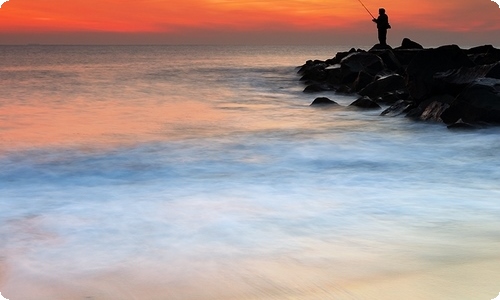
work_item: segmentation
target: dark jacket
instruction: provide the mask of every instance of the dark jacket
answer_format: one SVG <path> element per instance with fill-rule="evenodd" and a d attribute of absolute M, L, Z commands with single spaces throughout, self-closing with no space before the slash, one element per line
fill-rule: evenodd
<path fill-rule="evenodd" d="M 387 14 L 383 13 L 385 14 L 380 14 L 378 18 L 373 20 L 373 21 L 377 23 L 377 28 L 380 29 L 390 29 L 391 27 L 389 23 Z"/>

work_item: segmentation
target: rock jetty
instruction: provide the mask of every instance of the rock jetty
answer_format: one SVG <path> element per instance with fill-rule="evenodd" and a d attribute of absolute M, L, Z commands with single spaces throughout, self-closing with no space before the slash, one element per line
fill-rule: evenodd
<path fill-rule="evenodd" d="M 387 116 L 398 116 L 403 115 L 416 120 L 442 122 L 450 128 L 475 128 L 487 125 L 500 125 L 500 49 L 487 45 L 467 49 L 463 49 L 456 45 L 446 45 L 436 48 L 425 48 L 406 37 L 398 48 L 376 46 L 367 51 L 354 48 L 346 52 L 339 52 L 333 58 L 326 60 L 310 60 L 300 67 L 298 72 L 306 86 L 303 92 L 312 93 L 327 91 L 360 96 L 350 105 L 368 109 L 379 109 L 386 107 L 380 115 Z M 310 105 L 320 105 L 331 104 L 328 98 L 322 97 Z"/>

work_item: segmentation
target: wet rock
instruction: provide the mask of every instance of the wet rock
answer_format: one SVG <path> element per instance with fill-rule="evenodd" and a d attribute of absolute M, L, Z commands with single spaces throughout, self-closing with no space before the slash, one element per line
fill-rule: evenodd
<path fill-rule="evenodd" d="M 474 130 L 479 129 L 479 127 L 468 123 L 466 123 L 461 120 L 459 120 L 459 121 L 453 124 L 447 126 L 448 129 L 453 130 L 461 130 L 459 131 L 468 130 Z"/>
<path fill-rule="evenodd" d="M 374 80 L 374 76 L 371 75 L 365 72 L 362 71 L 358 73 L 358 76 L 352 85 L 352 90 L 356 92 L 358 92 L 364 88 Z"/>
<path fill-rule="evenodd" d="M 403 38 L 401 45 L 402 46 L 395 48 L 398 49 L 424 49 L 424 47 L 420 44 L 408 38 Z"/>
<path fill-rule="evenodd" d="M 300 80 L 303 81 L 322 81 L 326 79 L 327 77 L 327 73 L 324 69 L 329 66 L 325 63 L 321 61 L 308 61 L 299 71 L 298 73 L 303 75 Z"/>
<path fill-rule="evenodd" d="M 377 103 L 391 104 L 391 105 L 395 103 L 400 100 L 406 100 L 409 98 L 409 94 L 406 91 L 402 90 L 397 90 L 397 91 L 385 93 L 378 97 L 374 99 Z"/>
<path fill-rule="evenodd" d="M 303 92 L 308 93 L 313 93 L 327 91 L 333 91 L 335 90 L 335 86 L 332 85 L 327 83 L 315 83 L 308 85 L 303 91 Z"/>
<path fill-rule="evenodd" d="M 485 77 L 492 78 L 500 79 L 500 63 L 497 63 L 493 65 L 493 66 L 488 72 L 485 76 Z"/>
<path fill-rule="evenodd" d="M 377 80 L 373 81 L 364 88 L 358 93 L 363 96 L 368 96 L 374 98 L 382 96 L 383 94 L 400 90 L 405 90 L 406 86 L 404 78 L 400 75 L 396 74 L 393 74 L 386 76 L 377 79 Z"/>
<path fill-rule="evenodd" d="M 357 50 L 353 48 L 346 52 L 339 52 L 331 59 L 324 61 L 327 63 L 331 65 L 338 64 L 340 64 L 341 60 L 350 54 L 357 52 L 361 52 L 361 50 Z"/>
<path fill-rule="evenodd" d="M 455 45 L 448 45 L 433 49 L 420 50 L 413 59 L 406 69 L 406 86 L 412 98 L 418 102 L 432 95 L 435 91 L 434 75 L 438 72 L 443 72 L 452 69 L 457 69 L 463 67 L 473 67 L 475 64 L 470 60 L 462 49 Z"/>
<path fill-rule="evenodd" d="M 367 96 L 362 96 L 364 97 L 359 98 L 350 104 L 349 106 L 354 107 L 366 109 L 379 109 L 381 108 L 379 104 L 378 104 Z"/>
<path fill-rule="evenodd" d="M 382 60 L 387 69 L 391 70 L 393 72 L 402 72 L 403 68 L 402 64 L 399 61 L 392 50 L 381 50 L 383 51 L 377 50 L 371 50 L 369 51 L 373 53 L 380 57 Z"/>
<path fill-rule="evenodd" d="M 434 93 L 447 93 L 455 96 L 462 92 L 465 87 L 469 85 L 476 80 L 480 78 L 487 77 L 487 75 L 493 76 L 497 75 L 496 72 L 500 72 L 500 68 L 492 72 L 492 70 L 496 65 L 479 65 L 481 66 L 467 67 L 463 67 L 458 69 L 454 69 L 443 72 L 439 72 L 434 75 Z"/>
<path fill-rule="evenodd" d="M 409 111 L 415 107 L 415 105 L 413 101 L 403 100 L 399 100 L 392 105 L 381 113 L 381 116 L 386 116 L 393 117 L 408 113 Z"/>
<path fill-rule="evenodd" d="M 451 103 L 456 99 L 453 96 L 446 94 L 444 95 L 439 95 L 433 96 L 420 103 L 417 107 L 413 109 L 408 112 L 407 117 L 412 118 L 418 120 L 428 121 L 443 122 L 441 116 L 451 105 Z"/>
<path fill-rule="evenodd" d="M 482 78 L 475 81 L 471 84 L 451 103 L 450 108 L 443 113 L 442 117 L 445 122 L 449 124 L 457 122 L 460 119 L 467 123 L 479 123 L 483 122 L 488 123 L 500 124 L 500 79 L 488 78 Z"/>
<path fill-rule="evenodd" d="M 390 50 L 393 48 L 389 45 L 376 44 L 368 51 L 379 50 Z"/>
<path fill-rule="evenodd" d="M 339 85 L 341 81 L 342 77 L 342 72 L 340 64 L 333 64 L 335 65 L 331 65 L 324 69 L 327 75 L 326 82 L 333 85 Z"/>
<path fill-rule="evenodd" d="M 326 97 L 319 97 L 314 100 L 313 101 L 310 105 L 311 106 L 332 106 L 339 105 L 339 104 L 332 100 Z"/>
<path fill-rule="evenodd" d="M 347 84 L 354 82 L 360 72 L 364 72 L 373 76 L 374 76 L 385 68 L 384 64 L 381 58 L 376 55 L 371 53 L 361 52 L 356 52 L 349 55 L 342 59 L 340 63 L 342 72 L 342 83 Z"/>
<path fill-rule="evenodd" d="M 466 50 L 466 52 L 470 59 L 477 65 L 492 64 L 497 62 L 500 61 L 500 49 L 496 49 L 491 45 L 483 45 Z"/>

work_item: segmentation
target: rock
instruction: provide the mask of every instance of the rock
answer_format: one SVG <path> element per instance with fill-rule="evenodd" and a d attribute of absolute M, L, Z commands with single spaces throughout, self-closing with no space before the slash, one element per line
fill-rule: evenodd
<path fill-rule="evenodd" d="M 327 77 L 327 73 L 325 69 L 328 65 L 325 63 L 321 61 L 317 61 L 313 62 L 312 61 L 308 61 L 308 63 L 301 68 L 298 73 L 303 75 L 300 80 L 302 81 L 306 81 L 310 80 L 315 81 L 322 81 L 326 79 Z"/>
<path fill-rule="evenodd" d="M 347 52 L 340 52 L 336 53 L 335 57 L 331 58 L 333 59 L 326 60 L 326 64 L 327 63 L 331 65 L 335 64 L 339 64 L 343 58 L 344 58 L 350 54 L 353 53 L 358 52 L 358 50 L 352 48 Z"/>
<path fill-rule="evenodd" d="M 475 63 L 479 65 L 490 64 L 496 63 L 496 62 L 500 61 L 500 49 L 496 49 L 491 45 L 483 45 L 466 50 L 466 52 L 470 59 Z"/>
<path fill-rule="evenodd" d="M 403 69 L 405 69 L 409 65 L 416 55 L 425 50 L 417 49 L 395 49 L 394 48 L 393 53 L 397 59 L 400 63 Z"/>
<path fill-rule="evenodd" d="M 339 105 L 339 104 L 332 100 L 326 97 L 319 97 L 314 100 L 313 101 L 310 105 L 311 106 L 324 106 Z"/>
<path fill-rule="evenodd" d="M 409 94 L 405 91 L 401 90 L 396 90 L 398 91 L 388 92 L 383 94 L 374 100 L 378 103 L 393 104 L 400 100 L 405 100 L 409 98 Z"/>
<path fill-rule="evenodd" d="M 419 120 L 444 122 L 452 127 L 460 128 L 484 123 L 493 124 L 500 124 L 500 50 L 490 45 L 486 45 L 464 50 L 455 45 L 447 45 L 432 49 L 424 49 L 420 44 L 405 38 L 400 47 L 393 49 L 375 46 L 368 51 L 353 48 L 347 52 L 339 52 L 333 58 L 326 61 L 316 60 L 307 61 L 298 72 L 307 86 L 303 92 L 333 91 L 348 94 L 358 93 L 360 97 L 349 106 L 367 108 L 380 108 L 379 103 L 392 105 L 380 115 L 393 116 L 404 114 L 408 117 Z M 327 105 L 332 102 L 319 99 L 310 105 Z"/>
<path fill-rule="evenodd" d="M 363 71 L 362 71 L 358 73 L 358 76 L 352 85 L 352 90 L 356 92 L 358 92 L 364 88 L 374 80 L 374 76 L 371 75 Z"/>
<path fill-rule="evenodd" d="M 331 65 L 324 69 L 327 75 L 326 82 L 333 85 L 339 85 L 341 82 L 342 76 L 342 72 L 340 64 L 333 64 L 335 65 Z"/>
<path fill-rule="evenodd" d="M 497 63 L 493 65 L 493 66 L 488 72 L 485 76 L 486 77 L 500 79 L 500 63 Z"/>
<path fill-rule="evenodd" d="M 381 113 L 381 116 L 387 116 L 392 117 L 400 115 L 408 112 L 416 106 L 414 106 L 414 102 L 406 100 L 400 100 L 396 102 L 393 105 L 386 109 Z"/>
<path fill-rule="evenodd" d="M 392 48 L 392 47 L 388 45 L 376 44 L 368 51 L 377 50 L 391 50 Z"/>
<path fill-rule="evenodd" d="M 424 47 L 418 43 L 408 38 L 403 38 L 401 45 L 402 46 L 395 48 L 398 49 L 424 49 Z"/>
<path fill-rule="evenodd" d="M 375 54 L 381 58 L 383 62 L 387 69 L 391 70 L 393 72 L 402 72 L 403 68 L 401 64 L 397 58 L 392 50 L 370 50 L 370 52 Z"/>
<path fill-rule="evenodd" d="M 366 96 L 362 96 L 364 97 L 359 98 L 349 105 L 350 106 L 367 109 L 380 109 L 381 107 L 374 101 L 368 97 Z"/>
<path fill-rule="evenodd" d="M 382 96 L 383 94 L 400 90 L 405 90 L 406 88 L 405 82 L 404 78 L 400 75 L 396 74 L 391 75 L 382 77 L 370 83 L 366 87 L 359 91 L 359 94 L 363 96 L 368 96 L 374 98 Z"/>
<path fill-rule="evenodd" d="M 433 94 L 435 90 L 434 76 L 437 72 L 441 72 L 453 69 L 457 69 L 463 67 L 473 67 L 474 63 L 468 58 L 464 51 L 455 45 L 448 45 L 433 49 L 428 49 L 422 50 L 416 54 L 412 61 L 406 69 L 406 86 L 412 98 L 418 102 L 419 102 Z"/>
<path fill-rule="evenodd" d="M 335 86 L 332 85 L 327 83 L 314 83 L 307 86 L 306 87 L 303 91 L 305 93 L 313 93 L 325 91 L 333 91 L 335 90 Z"/>
<path fill-rule="evenodd" d="M 421 120 L 425 121 L 429 121 L 442 122 L 441 118 L 440 117 L 443 112 L 447 109 L 448 109 L 450 105 L 449 104 L 437 101 L 433 101 L 428 105 L 422 113 L 420 117 Z"/>
<path fill-rule="evenodd" d="M 460 119 L 467 123 L 489 123 L 500 124 L 500 79 L 486 78 L 482 78 L 476 80 L 471 84 L 451 103 L 450 108 L 445 111 L 442 115 L 442 120 L 448 124 L 456 123 Z"/>
<path fill-rule="evenodd" d="M 466 123 L 461 120 L 459 120 L 459 121 L 453 124 L 447 126 L 448 129 L 453 130 L 474 130 L 478 129 L 478 127 L 468 123 Z"/>
<path fill-rule="evenodd" d="M 384 69 L 384 65 L 382 59 L 376 55 L 371 53 L 361 52 L 356 52 L 349 55 L 342 59 L 340 63 L 342 72 L 342 83 L 349 84 L 353 82 L 358 76 L 359 72 L 364 72 L 373 76 Z"/>
<path fill-rule="evenodd" d="M 491 76 L 496 76 L 495 72 L 500 71 L 500 67 L 498 71 L 490 72 L 496 65 L 479 65 L 481 66 L 468 67 L 464 67 L 457 69 L 450 70 L 443 72 L 439 72 L 434 75 L 434 93 L 446 93 L 457 96 L 466 86 L 470 84 L 476 80 L 487 76 L 487 74 L 491 74 Z"/>
<path fill-rule="evenodd" d="M 433 96 L 420 103 L 417 107 L 413 109 L 408 112 L 407 117 L 412 118 L 418 120 L 429 121 L 444 122 L 441 118 L 442 113 L 447 110 L 455 99 L 453 96 L 445 94 L 446 95 L 439 95 Z"/>

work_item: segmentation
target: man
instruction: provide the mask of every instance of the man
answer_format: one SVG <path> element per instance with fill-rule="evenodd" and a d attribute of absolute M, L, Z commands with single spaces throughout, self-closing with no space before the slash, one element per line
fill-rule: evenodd
<path fill-rule="evenodd" d="M 378 37 L 380 45 L 387 46 L 386 40 L 387 38 L 387 29 L 390 29 L 391 27 L 389 23 L 388 16 L 385 12 L 385 8 L 380 8 L 379 11 L 379 15 L 377 19 L 373 19 L 372 21 L 376 23 L 377 23 L 378 35 Z"/>

